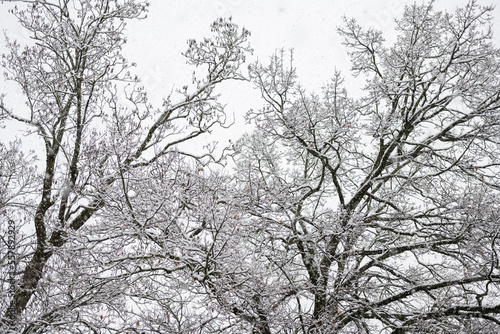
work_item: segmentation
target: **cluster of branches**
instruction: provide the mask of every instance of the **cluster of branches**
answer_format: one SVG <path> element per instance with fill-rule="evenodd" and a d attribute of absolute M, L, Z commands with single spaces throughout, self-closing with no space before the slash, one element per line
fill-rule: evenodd
<path fill-rule="evenodd" d="M 2 232 L 15 222 L 15 246 L 3 238 L 0 246 L 2 331 L 16 333 L 431 333 L 491 333 L 500 331 L 499 199 L 500 107 L 500 51 L 492 43 L 490 8 L 471 2 L 451 15 L 433 10 L 432 4 L 407 6 L 397 25 L 398 35 L 392 46 L 387 46 L 381 32 L 363 28 L 350 18 L 338 32 L 344 37 L 356 78 L 366 82 L 361 99 L 349 98 L 341 73 L 336 73 L 320 94 L 308 94 L 298 83 L 291 54 L 278 50 L 266 64 L 250 64 L 248 78 L 262 93 L 264 106 L 245 115 L 256 127 L 217 157 L 212 149 L 187 151 L 185 143 L 193 143 L 216 126 L 226 126 L 226 113 L 213 89 L 226 80 L 247 80 L 239 70 L 251 50 L 247 43 L 249 32 L 228 20 L 216 20 L 212 26 L 213 38 L 188 41 L 187 60 L 205 73 L 164 100 L 162 107 L 153 107 L 136 79 L 127 72 L 131 65 L 122 56 L 124 20 L 144 17 L 148 4 L 138 1 L 38 0 L 12 11 L 36 42 L 23 48 L 15 41 L 7 41 L 10 52 L 2 58 L 7 77 L 21 85 L 27 106 L 11 108 L 0 100 L 0 120 L 22 122 L 45 146 L 42 162 L 23 150 L 22 141 L 0 145 L 0 219 Z M 13 247 L 16 257 L 13 289 L 7 254 Z M 229 171 L 214 165 L 231 154 L 235 167 Z"/>

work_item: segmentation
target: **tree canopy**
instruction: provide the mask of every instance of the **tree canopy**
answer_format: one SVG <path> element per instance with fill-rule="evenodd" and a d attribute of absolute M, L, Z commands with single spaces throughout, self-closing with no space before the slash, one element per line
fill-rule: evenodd
<path fill-rule="evenodd" d="M 397 39 L 386 43 L 383 34 L 346 17 L 339 31 L 352 63 L 352 74 L 364 83 L 361 97 L 353 97 L 342 73 L 336 71 L 320 93 L 310 93 L 300 85 L 293 62 L 293 53 L 278 49 L 266 62 L 251 63 L 246 73 L 241 68 L 252 51 L 248 43 L 250 32 L 227 19 L 217 19 L 211 26 L 212 37 L 189 41 L 184 57 L 196 68 L 190 83 L 169 94 L 158 107 L 152 104 L 121 50 L 125 40 L 125 21 L 144 17 L 149 3 L 130 0 L 22 1 L 12 12 L 33 40 L 25 44 L 7 39 L 8 53 L 1 58 L 7 79 L 17 83 L 24 93 L 25 107 L 13 107 L 0 98 L 0 121 L 7 125 L 17 122 L 36 135 L 44 149 L 35 156 L 18 140 L 9 143 L 0 137 L 0 256 L 1 331 L 8 333 L 352 333 L 492 333 L 500 331 L 500 204 L 500 49 L 492 43 L 491 8 L 471 1 L 451 14 L 434 10 L 433 3 L 408 5 L 396 23 Z M 209 144 L 200 149 L 198 139 L 216 127 L 231 126 L 217 90 L 224 81 L 246 80 L 262 93 L 262 107 L 248 111 L 244 118 L 255 127 L 222 151 Z"/>

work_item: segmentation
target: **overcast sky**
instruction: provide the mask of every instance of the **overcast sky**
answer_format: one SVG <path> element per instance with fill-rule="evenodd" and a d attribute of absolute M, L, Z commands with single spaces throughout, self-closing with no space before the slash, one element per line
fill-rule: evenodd
<path fill-rule="evenodd" d="M 349 78 L 350 65 L 340 38 L 336 32 L 337 27 L 342 26 L 342 16 L 355 17 L 362 25 L 380 30 L 386 33 L 389 40 L 393 35 L 394 18 L 401 17 L 405 4 L 414 1 L 388 0 L 311 0 L 307 1 L 291 0 L 213 0 L 209 1 L 181 0 L 151 0 L 150 12 L 145 20 L 130 22 L 127 28 L 128 42 L 124 50 L 128 59 L 138 64 L 137 70 L 154 103 L 160 103 L 161 99 L 174 89 L 191 82 L 191 69 L 180 54 L 187 48 L 186 40 L 190 38 L 198 39 L 210 35 L 210 23 L 219 17 L 232 17 L 235 23 L 251 31 L 250 42 L 255 51 L 249 62 L 258 59 L 264 61 L 278 48 L 294 48 L 295 65 L 302 85 L 309 91 L 317 90 L 327 82 L 336 68 Z M 224 97 L 228 104 L 228 111 L 241 117 L 248 109 L 262 104 L 256 92 L 252 92 L 249 84 L 240 84 L 237 88 L 228 88 Z M 15 22 L 7 13 L 8 4 L 0 5 L 0 29 L 15 37 L 23 36 Z M 438 0 L 435 4 L 436 8 L 453 12 L 456 6 L 466 4 L 465 0 Z M 0 92 L 8 92 L 11 101 L 15 96 L 15 92 L 2 81 L 0 85 Z M 496 34 L 495 41 L 500 46 L 500 22 L 494 26 Z M 239 122 L 232 132 L 241 134 L 244 123 Z M 500 21 L 500 8 L 496 8 L 494 14 L 496 23 Z M 480 4 L 487 5 L 499 0 L 479 0 Z M 3 38 L 0 42 L 0 52 L 5 51 Z M 416 0 L 416 4 L 421 4 L 422 0 Z"/>
<path fill-rule="evenodd" d="M 342 16 L 355 17 L 362 25 L 384 31 L 390 38 L 393 33 L 394 18 L 400 17 L 406 3 L 413 3 L 413 1 L 390 0 L 351 1 L 339 0 L 312 0 L 308 1 L 288 0 L 256 0 L 250 1 L 238 0 L 188 1 L 153 0 L 147 20 L 129 24 L 129 42 L 126 49 L 127 54 L 140 64 L 141 69 L 148 71 L 162 83 L 171 82 L 170 78 L 178 69 L 185 62 L 178 54 L 186 48 L 186 39 L 209 35 L 209 25 L 215 18 L 232 16 L 234 22 L 249 29 L 252 34 L 250 40 L 255 52 L 255 56 L 264 61 L 276 48 L 294 48 L 296 65 L 301 79 L 305 86 L 319 87 L 328 80 L 336 67 L 347 75 L 350 67 L 341 39 L 335 30 L 342 25 Z M 442 0 L 435 3 L 436 8 L 452 11 L 459 5 L 468 1 Z M 494 12 L 500 21 L 500 11 L 498 7 Z M 151 84 L 156 80 L 148 76 Z M 479 3 L 491 4 L 483 0 Z M 497 36 L 500 31 L 496 26 Z"/>
<path fill-rule="evenodd" d="M 153 0 L 146 20 L 131 23 L 128 27 L 129 41 L 125 50 L 128 58 L 138 63 L 138 70 L 153 99 L 159 99 L 172 90 L 173 85 L 177 87 L 190 82 L 192 69 L 185 64 L 185 59 L 179 54 L 187 48 L 186 39 L 191 38 L 199 39 L 210 34 L 210 23 L 218 17 L 232 17 L 235 23 L 251 31 L 250 43 L 254 49 L 254 54 L 250 61 L 257 59 L 264 61 L 278 48 L 294 48 L 294 61 L 301 84 L 309 91 L 318 90 L 331 78 L 335 69 L 340 69 L 345 76 L 349 77 L 350 64 L 342 42 L 336 31 L 342 24 L 342 16 L 355 17 L 362 25 L 383 31 L 389 39 L 394 36 L 394 19 L 400 17 L 407 2 L 412 5 L 413 1 L 391 0 L 311 0 L 307 1 L 295 0 L 228 0 L 194 1 Z M 239 84 L 238 89 L 227 89 L 224 99 L 229 102 L 227 108 L 229 112 L 241 116 L 250 108 L 263 105 L 257 92 L 252 92 L 249 84 Z M 438 0 L 434 6 L 439 9 L 453 12 L 457 6 L 467 4 L 466 0 Z M 239 121 L 230 133 L 241 134 L 245 127 L 244 122 Z M 497 46 L 500 45 L 500 23 L 495 26 Z M 500 22 L 500 9 L 496 7 L 494 16 Z M 481 5 L 489 5 L 491 0 L 480 0 Z M 417 0 L 417 4 L 423 3 Z"/>

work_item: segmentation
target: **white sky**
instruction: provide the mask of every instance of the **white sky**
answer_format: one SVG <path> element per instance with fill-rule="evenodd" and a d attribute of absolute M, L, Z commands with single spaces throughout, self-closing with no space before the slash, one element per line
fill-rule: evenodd
<path fill-rule="evenodd" d="M 194 1 L 152 0 L 147 20 L 134 22 L 128 25 L 129 40 L 125 50 L 127 57 L 138 64 L 140 75 L 153 100 L 160 100 L 174 88 L 190 82 L 192 68 L 185 64 L 185 59 L 179 54 L 187 48 L 186 39 L 191 38 L 198 39 L 210 35 L 210 23 L 219 17 L 233 17 L 233 22 L 251 31 L 250 42 L 254 50 L 254 56 L 249 58 L 249 63 L 257 59 L 266 62 L 269 56 L 278 48 L 294 48 L 294 61 L 301 84 L 309 91 L 318 91 L 332 76 L 336 67 L 348 78 L 350 65 L 345 49 L 342 45 L 342 38 L 338 36 L 336 30 L 342 24 L 342 16 L 355 17 L 361 25 L 386 32 L 388 40 L 394 36 L 394 18 L 400 18 L 406 3 L 412 4 L 414 1 L 392 0 L 301 0 L 228 0 Z M 228 87 L 222 94 L 229 113 L 235 113 L 238 120 L 251 108 L 257 108 L 263 104 L 258 93 L 251 89 L 252 85 L 239 83 L 237 88 Z M 457 6 L 467 4 L 467 0 L 438 0 L 435 5 L 436 8 L 453 12 Z M 249 127 L 239 120 L 232 129 L 219 135 L 237 138 Z M 495 28 L 497 45 L 500 46 L 500 8 L 496 8 L 494 15 L 499 23 Z M 487 5 L 492 4 L 487 0 L 481 0 L 480 4 Z M 352 83 L 359 87 L 364 83 Z"/>
<path fill-rule="evenodd" d="M 406 3 L 413 1 L 389 0 L 372 0 L 368 1 L 354 0 L 347 1 L 333 0 L 311 0 L 307 1 L 295 0 L 258 0 L 246 1 L 242 0 L 184 1 L 153 0 L 147 20 L 129 23 L 129 42 L 125 52 L 137 62 L 146 73 L 145 84 L 152 84 L 158 81 L 163 85 L 170 82 L 185 61 L 178 54 L 186 48 L 186 39 L 191 38 L 199 38 L 210 34 L 209 25 L 215 18 L 232 16 L 234 22 L 249 29 L 252 33 L 250 40 L 257 58 L 264 60 L 277 48 L 294 48 L 296 63 L 301 80 L 306 87 L 311 86 L 316 89 L 328 80 L 336 67 L 347 75 L 350 66 L 336 29 L 342 25 L 342 15 L 357 18 L 362 25 L 384 31 L 391 37 L 394 19 L 400 16 Z M 441 0 L 436 3 L 435 7 L 454 11 L 455 6 L 468 2 L 457 0 Z M 500 22 L 500 9 L 496 8 L 495 13 Z M 497 26 L 497 36 L 500 31 Z M 485 4 L 491 3 L 481 0 Z"/>
<path fill-rule="evenodd" d="M 178 88 L 191 82 L 191 67 L 185 64 L 185 60 L 181 54 L 187 47 L 187 39 L 192 38 L 199 39 L 210 35 L 210 23 L 219 17 L 232 16 L 235 23 L 251 31 L 250 43 L 254 49 L 254 56 L 249 58 L 249 63 L 257 59 L 265 62 L 276 48 L 294 48 L 295 63 L 301 84 L 309 91 L 317 90 L 328 81 L 337 67 L 349 79 L 350 65 L 341 39 L 336 32 L 337 27 L 342 26 L 342 15 L 356 18 L 360 24 L 380 30 L 386 33 L 389 40 L 393 33 L 394 18 L 400 18 L 406 3 L 412 4 L 414 1 L 390 0 L 311 0 L 307 1 L 293 0 L 215 0 L 208 1 L 182 0 L 151 0 L 150 11 L 146 20 L 130 22 L 127 28 L 128 42 L 123 50 L 129 61 L 138 63 L 137 70 L 154 104 L 159 106 L 162 98 L 170 93 L 174 87 Z M 252 90 L 249 83 L 240 83 L 226 88 L 223 93 L 229 114 L 235 113 L 239 120 L 249 108 L 255 108 L 263 104 L 257 92 Z M 7 10 L 12 4 L 3 3 L 0 7 L 0 30 L 8 32 L 9 36 L 16 38 L 22 37 L 23 33 Z M 438 0 L 435 4 L 435 8 L 453 11 L 459 5 L 465 4 L 467 0 Z M 8 93 L 7 102 L 19 101 L 18 90 L 0 80 L 0 93 Z M 500 47 L 500 5 L 494 10 L 496 43 Z M 240 121 L 226 135 L 235 138 L 246 130 L 244 123 Z M 494 4 L 500 0 L 479 0 L 482 5 Z M 5 51 L 3 38 L 0 42 L 0 52 Z M 0 130 L 0 140 L 4 137 L 7 131 Z M 423 0 L 416 0 L 417 5 Z"/>

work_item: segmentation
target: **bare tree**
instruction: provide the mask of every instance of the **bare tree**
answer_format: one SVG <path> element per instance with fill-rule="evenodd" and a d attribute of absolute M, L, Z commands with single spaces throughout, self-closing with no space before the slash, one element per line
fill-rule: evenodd
<path fill-rule="evenodd" d="M 20 84 L 28 106 L 19 110 L 0 103 L 1 119 L 20 121 L 39 137 L 45 148 L 41 178 L 33 168 L 38 163 L 16 143 L 0 146 L 0 214 L 2 232 L 14 222 L 17 228 L 14 246 L 17 267 L 13 294 L 7 264 L 8 239 L 1 244 L 3 329 L 27 333 L 57 332 L 130 333 L 490 333 L 500 331 L 499 210 L 500 51 L 491 43 L 491 7 L 482 7 L 472 1 L 453 15 L 434 11 L 432 4 L 408 6 L 396 26 L 399 34 L 392 47 L 387 47 L 380 32 L 364 29 L 349 18 L 341 30 L 358 79 L 366 82 L 362 99 L 349 98 L 341 73 L 335 73 L 320 95 L 308 93 L 298 84 L 291 55 L 278 50 L 267 65 L 256 63 L 250 66 L 250 78 L 261 92 L 266 105 L 246 114 L 257 130 L 244 136 L 231 148 L 236 154 L 234 173 L 211 167 L 210 163 L 227 156 L 227 150 L 217 157 L 212 145 L 203 150 L 188 150 L 187 144 L 219 125 L 226 126 L 226 115 L 213 90 L 221 81 L 245 79 L 237 69 L 245 60 L 249 32 L 224 19 L 212 23 L 213 38 L 190 42 L 185 57 L 204 74 L 165 99 L 161 108 L 152 107 L 137 80 L 127 72 L 131 66 L 120 54 L 125 20 L 144 17 L 147 4 L 136 1 L 23 1 L 27 7 L 13 11 L 35 41 L 24 48 L 14 41 L 8 43 L 11 52 L 2 59 L 9 78 Z"/>
<path fill-rule="evenodd" d="M 261 109 L 250 111 L 247 116 L 258 127 L 255 133 L 243 136 L 236 145 L 236 167 L 233 175 L 220 175 L 200 166 L 194 170 L 186 166 L 169 172 L 159 166 L 171 186 L 147 181 L 147 174 L 131 176 L 132 194 L 155 194 L 131 198 L 129 215 L 141 213 L 138 235 L 148 240 L 149 249 L 142 248 L 136 264 L 144 273 L 144 293 L 129 298 L 147 299 L 170 315 L 163 325 L 164 332 L 245 333 L 495 333 L 500 326 L 499 278 L 498 204 L 499 68 L 499 52 L 490 42 L 489 7 L 481 7 L 472 2 L 452 15 L 435 12 L 431 5 L 407 7 L 402 19 L 397 22 L 400 35 L 391 48 L 384 47 L 381 33 L 364 29 L 348 18 L 340 32 L 346 39 L 358 78 L 366 77 L 365 97 L 350 99 L 340 73 L 336 73 L 320 95 L 309 95 L 298 85 L 292 61 L 284 51 L 278 51 L 267 66 L 256 63 L 250 67 L 250 74 L 267 104 Z M 110 220 L 134 222 L 136 218 L 122 216 L 119 203 L 105 212 Z M 164 189 L 179 189 L 171 201 L 160 200 Z M 177 300 L 169 306 L 160 304 L 162 300 Z"/>
<path fill-rule="evenodd" d="M 247 216 L 246 224 L 254 231 L 244 242 L 256 255 L 255 265 L 273 269 L 245 271 L 228 301 L 234 305 L 232 313 L 252 324 L 255 333 L 293 332 L 314 333 L 492 333 L 500 330 L 499 206 L 500 74 L 500 52 L 491 42 L 491 7 L 482 7 L 472 1 L 452 15 L 435 11 L 432 4 L 407 6 L 402 18 L 396 21 L 398 36 L 391 47 L 386 46 L 381 32 L 363 28 L 350 18 L 339 31 L 344 38 L 357 79 L 366 79 L 363 99 L 349 98 L 340 73 L 336 73 L 321 95 L 308 94 L 298 84 L 291 59 L 282 50 L 272 56 L 269 65 L 253 64 L 250 75 L 267 103 L 263 108 L 249 112 L 248 116 L 257 127 L 256 133 L 241 139 L 233 197 Z M 254 286 L 254 300 L 244 296 L 248 283 Z"/>
<path fill-rule="evenodd" d="M 29 222 L 22 227 L 27 239 L 17 239 L 16 249 L 18 264 L 12 297 L 7 295 L 7 279 L 2 287 L 2 332 L 25 333 L 58 332 L 137 332 L 149 329 L 144 319 L 153 318 L 153 310 L 141 310 L 139 303 L 132 307 L 132 297 L 137 296 L 141 282 L 141 267 L 130 267 L 136 258 L 115 262 L 120 253 L 109 254 L 118 247 L 127 252 L 140 242 L 140 234 L 127 234 L 126 224 L 145 231 L 147 221 L 141 221 L 134 209 L 131 186 L 137 181 L 129 178 L 145 172 L 150 181 L 167 186 L 164 201 L 177 200 L 175 186 L 179 180 L 167 181 L 169 175 L 182 174 L 186 168 L 205 164 L 225 156 L 215 157 L 213 148 L 183 151 L 182 144 L 206 133 L 216 126 L 228 126 L 225 111 L 213 89 L 223 81 L 244 79 L 238 70 L 250 50 L 246 42 L 249 32 L 226 20 L 218 20 L 212 24 L 213 37 L 198 42 L 191 40 L 185 55 L 189 63 L 200 68 L 201 75 L 194 73 L 191 83 L 165 98 L 162 106 L 154 107 L 148 102 L 147 94 L 129 70 L 133 65 L 125 60 L 121 54 L 126 20 L 145 17 L 148 4 L 143 1 L 95 0 L 36 1 L 20 1 L 13 11 L 19 22 L 30 34 L 32 41 L 23 47 L 18 41 L 6 41 L 10 52 L 2 57 L 2 63 L 9 79 L 20 85 L 26 100 L 26 107 L 10 107 L 0 100 L 0 119 L 19 122 L 38 137 L 44 148 L 41 171 L 34 172 L 35 163 L 21 155 L 22 149 L 16 146 L 15 152 L 4 152 L 3 143 L 0 182 L 7 185 L 0 193 L 2 230 L 12 221 L 20 233 L 20 219 Z M 120 221 L 121 227 L 108 223 L 105 212 L 111 212 L 115 207 L 130 220 Z M 164 203 L 152 202 L 148 209 Z"/>

